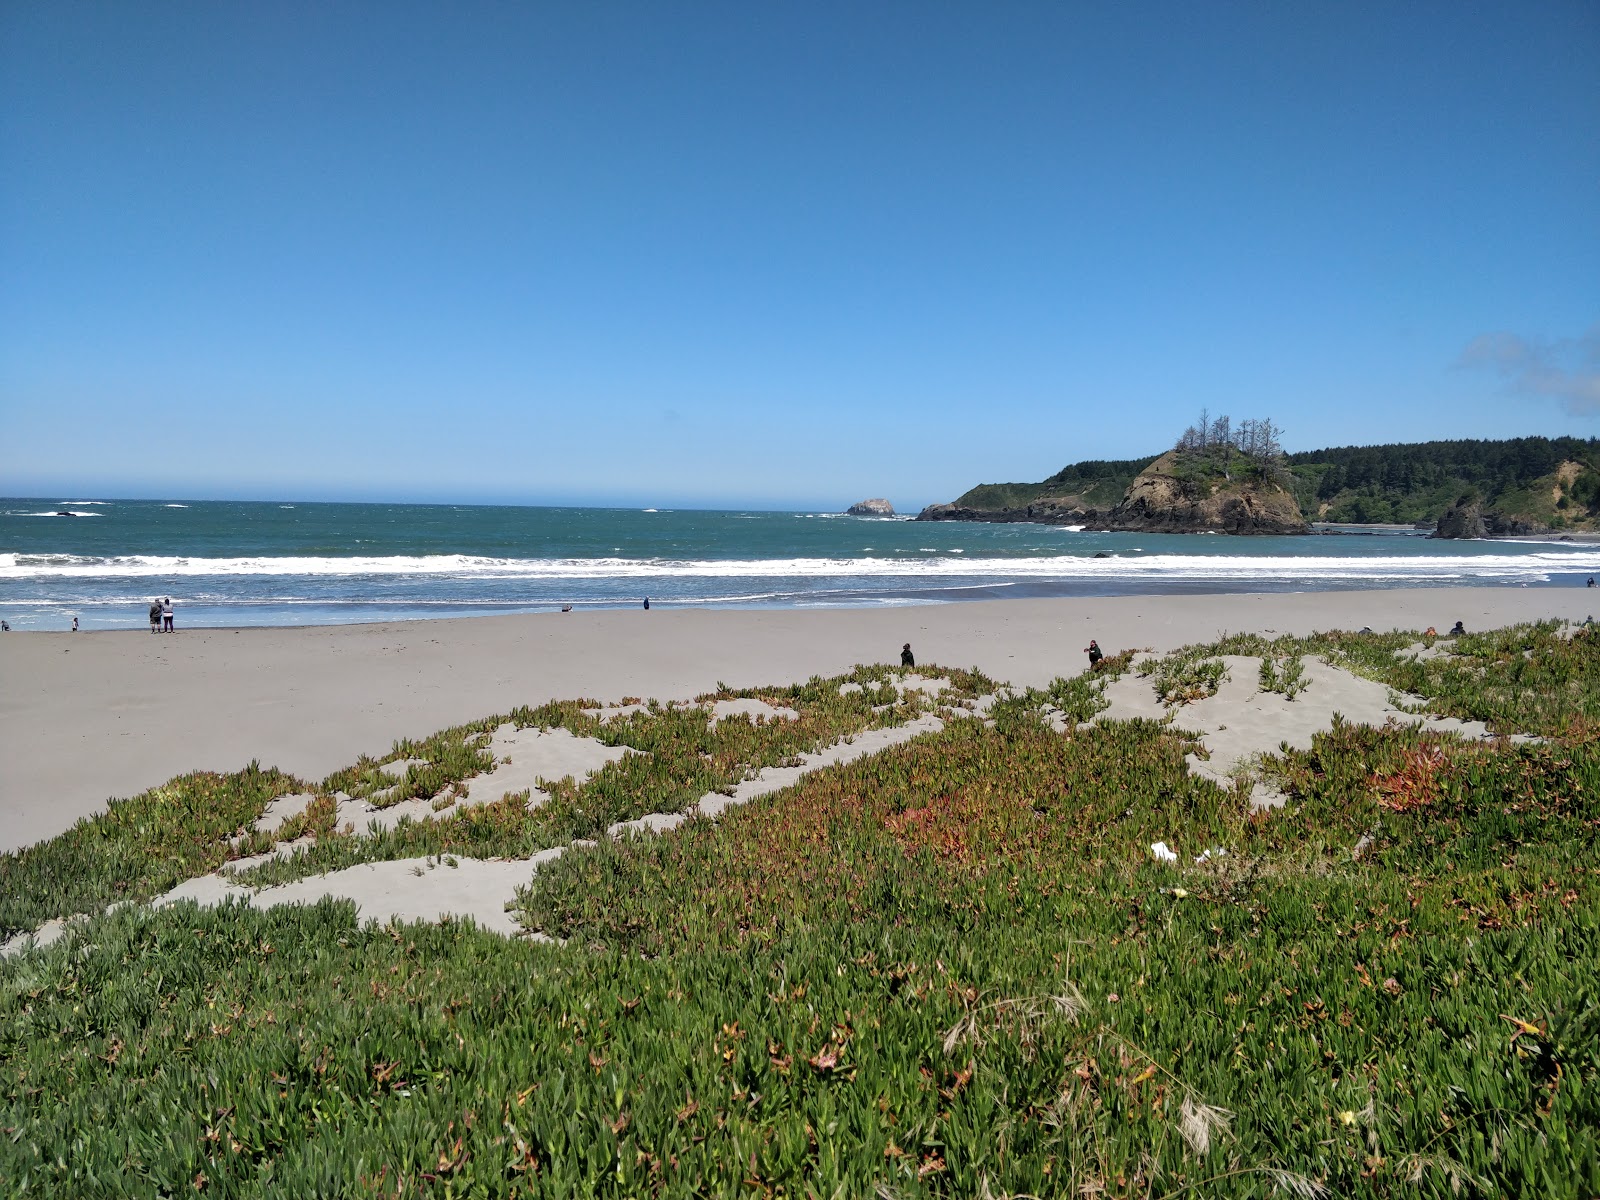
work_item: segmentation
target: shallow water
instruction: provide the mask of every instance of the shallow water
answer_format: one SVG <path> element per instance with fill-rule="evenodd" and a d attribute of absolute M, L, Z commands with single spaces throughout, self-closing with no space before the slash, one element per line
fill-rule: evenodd
<path fill-rule="evenodd" d="M 1600 546 L 1541 542 L 1439 542 L 1406 531 L 1263 538 L 1089 533 L 1058 526 L 915 522 L 905 518 L 859 518 L 827 513 L 731 512 L 445 505 L 134 501 L 47 498 L 0 500 L 0 614 L 16 629 L 64 629 L 76 614 L 83 628 L 144 628 L 151 597 L 173 596 L 180 626 L 320 624 L 641 604 L 755 607 L 902 605 L 1003 597 L 1266 591 L 1498 584 L 1513 586 L 1571 586 L 1600 571 Z"/>

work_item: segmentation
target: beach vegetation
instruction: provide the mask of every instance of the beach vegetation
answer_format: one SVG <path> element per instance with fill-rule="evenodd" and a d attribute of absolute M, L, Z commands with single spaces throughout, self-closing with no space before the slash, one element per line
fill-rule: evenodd
<path fill-rule="evenodd" d="M 1491 733 L 1552 737 L 1589 737 L 1600 722 L 1600 629 L 1548 620 L 1441 639 L 1412 632 L 1354 633 L 1335 631 L 1308 636 L 1268 638 L 1252 633 L 1231 635 L 1210 644 L 1186 649 L 1179 657 L 1254 655 L 1283 661 L 1314 654 L 1333 665 L 1385 684 L 1399 694 L 1425 702 L 1417 711 L 1487 724 Z"/>
<path fill-rule="evenodd" d="M 457 807 L 421 821 L 404 818 L 388 829 L 337 831 L 289 854 L 236 872 L 238 882 L 265 887 L 364 863 L 449 853 L 478 858 L 522 858 L 578 840 L 600 837 L 615 825 L 650 815 L 683 813 L 708 794 L 729 794 L 767 767 L 798 765 L 803 756 L 873 729 L 895 728 L 945 706 L 973 700 L 996 686 L 979 672 L 923 667 L 924 689 L 887 666 L 862 666 L 848 674 L 781 688 L 734 689 L 724 685 L 687 706 L 652 703 L 642 710 L 601 720 L 595 701 L 556 702 L 448 730 L 422 743 L 399 742 L 388 757 L 362 769 L 369 773 L 387 763 L 440 752 L 451 763 L 487 769 L 493 757 L 484 749 L 492 729 L 502 724 L 545 730 L 559 728 L 631 751 L 579 783 L 571 778 L 541 781 L 544 794 L 532 807 L 528 793 L 515 793 Z M 739 713 L 714 720 L 711 705 L 729 700 L 756 700 L 796 714 L 793 719 L 766 719 Z M 448 784 L 472 787 L 471 774 L 448 775 Z M 324 783 L 325 790 L 348 777 L 339 773 Z M 429 772 L 430 783 L 446 778 Z"/>
<path fill-rule="evenodd" d="M 1310 685 L 1305 678 L 1302 657 L 1298 654 L 1289 653 L 1280 657 L 1269 650 L 1262 654 L 1258 673 L 1259 685 L 1262 691 L 1281 694 L 1290 702 Z"/>
<path fill-rule="evenodd" d="M 0 941 L 34 929 L 49 919 L 96 913 L 119 902 L 148 900 L 186 880 L 216 870 L 239 852 L 234 843 L 277 797 L 305 789 L 303 783 L 290 775 L 254 763 L 235 773 L 192 772 L 128 799 L 111 802 L 106 812 L 80 821 L 61 835 L 20 850 L 0 854 Z"/>
<path fill-rule="evenodd" d="M 1169 706 L 1179 706 L 1216 695 L 1223 681 L 1229 678 L 1228 666 L 1221 658 L 1203 649 L 1186 648 L 1163 656 L 1146 658 L 1137 667 L 1139 675 L 1151 678 L 1157 699 Z"/>
<path fill-rule="evenodd" d="M 846 736 L 939 711 L 944 727 L 880 752 L 808 772 L 787 788 L 660 836 L 603 839 L 544 865 L 516 895 L 517 920 L 553 941 L 506 940 L 458 921 L 363 926 L 348 903 L 278 909 L 121 906 L 54 945 L 0 961 L 0 1182 L 14 1194 L 478 1196 L 1545 1196 L 1577 1200 L 1600 1193 L 1600 746 L 1590 714 L 1600 650 L 1583 630 L 1536 625 L 1448 639 L 1423 656 L 1414 634 L 1227 639 L 1174 656 L 1184 669 L 1237 654 L 1271 658 L 1275 677 L 1312 652 L 1502 732 L 1537 732 L 1540 741 L 1467 740 L 1402 723 L 1334 726 L 1255 765 L 1288 799 L 1274 811 L 1187 768 L 1199 742 L 1169 722 L 1105 719 L 1101 689 L 1132 660 L 1039 690 L 1002 693 L 984 718 L 961 703 L 997 689 L 973 673 L 943 672 L 943 693 L 901 691 L 886 667 L 786 688 L 715 693 L 795 709 L 797 720 L 710 719 L 705 706 L 658 706 L 602 723 L 583 702 L 518 711 L 512 723 L 580 729 L 632 752 L 585 781 L 550 781 L 550 800 L 532 812 L 516 796 L 401 828 L 454 827 L 430 854 L 588 835 L 619 813 L 647 811 Z M 121 812 L 122 856 L 160 848 L 169 867 L 116 866 L 73 843 L 102 881 L 122 877 L 127 898 L 180 870 L 211 870 L 271 799 L 306 785 L 255 767 Z M 468 767 L 499 718 L 395 749 L 320 784 L 317 845 L 364 841 L 332 830 L 332 783 L 374 786 L 373 768 L 420 760 Z M 0 858 L 5 897 L 45 881 L 67 858 Z M 523 826 L 546 808 L 562 815 L 536 839 Z"/>
<path fill-rule="evenodd" d="M 1021 724 L 1037 724 L 1053 717 L 1069 726 L 1087 723 L 1111 706 L 1104 693 L 1107 685 L 1127 672 L 1137 652 L 1130 649 L 1114 655 L 1106 655 L 1097 666 L 1076 676 L 1058 677 L 1044 688 L 1008 689 L 998 696 L 990 709 L 990 716 L 1000 727 L 1010 730 Z"/>

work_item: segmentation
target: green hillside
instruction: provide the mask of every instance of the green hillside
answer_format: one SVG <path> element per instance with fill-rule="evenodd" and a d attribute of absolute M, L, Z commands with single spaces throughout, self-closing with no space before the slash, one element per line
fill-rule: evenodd
<path fill-rule="evenodd" d="M 1530 437 L 1495 441 L 1472 439 L 1325 449 L 1288 455 L 1297 497 L 1308 519 L 1335 522 L 1375 522 L 1412 523 L 1434 520 L 1464 495 L 1476 495 L 1486 508 L 1556 528 L 1591 528 L 1600 512 L 1600 439 Z"/>
<path fill-rule="evenodd" d="M 1412 524 L 1435 521 L 1461 498 L 1473 497 L 1487 510 L 1556 530 L 1600 528 L 1600 439 L 1530 437 L 1504 440 L 1445 440 L 1423 443 L 1329 448 L 1290 454 L 1279 460 L 1288 467 L 1287 478 L 1306 520 L 1337 523 L 1383 523 Z M 1155 460 L 1153 456 L 1136 460 L 1092 460 L 1071 464 L 1041 482 L 983 484 L 969 490 L 954 502 L 959 506 L 985 511 L 1023 508 L 1042 499 L 1069 499 L 1074 507 L 1108 510 L 1118 503 L 1135 477 Z"/>
<path fill-rule="evenodd" d="M 1075 497 L 1084 508 L 1109 508 L 1118 503 L 1135 477 L 1153 462 L 1157 455 L 1135 460 L 1089 460 L 1069 465 L 1040 483 L 1009 483 L 981 484 L 969 490 L 954 502 L 959 506 L 990 511 L 1024 507 L 1042 497 Z"/>

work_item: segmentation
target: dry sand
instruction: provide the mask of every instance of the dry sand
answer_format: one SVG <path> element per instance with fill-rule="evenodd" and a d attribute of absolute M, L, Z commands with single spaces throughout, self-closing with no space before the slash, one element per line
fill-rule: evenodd
<path fill-rule="evenodd" d="M 979 668 L 998 680 L 1032 686 L 1081 670 L 1090 635 L 1109 653 L 1128 646 L 1166 650 L 1233 631 L 1301 634 L 1326 629 L 1447 627 L 1460 618 L 1471 630 L 1552 616 L 1580 621 L 1600 605 L 1585 589 L 1464 588 L 1248 595 L 1171 596 L 981 602 L 882 609 L 713 611 L 665 608 L 330 627 L 186 631 L 158 638 L 142 632 L 5 634 L 0 640 L 0 850 L 54 836 L 113 797 L 130 795 L 190 769 L 234 770 L 253 759 L 316 781 L 365 752 L 384 753 L 398 737 L 422 737 L 448 725 L 555 698 L 692 697 L 725 682 L 737 686 L 780 683 L 842 672 L 859 662 L 893 662 L 908 639 L 921 661 Z"/>

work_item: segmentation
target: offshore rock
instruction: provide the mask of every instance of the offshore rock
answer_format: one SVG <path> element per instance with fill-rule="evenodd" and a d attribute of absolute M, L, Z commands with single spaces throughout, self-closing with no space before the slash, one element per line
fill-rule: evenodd
<path fill-rule="evenodd" d="M 892 504 L 886 499 L 876 498 L 864 500 L 850 506 L 846 511 L 848 515 L 865 516 L 891 516 L 895 514 Z"/>

